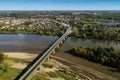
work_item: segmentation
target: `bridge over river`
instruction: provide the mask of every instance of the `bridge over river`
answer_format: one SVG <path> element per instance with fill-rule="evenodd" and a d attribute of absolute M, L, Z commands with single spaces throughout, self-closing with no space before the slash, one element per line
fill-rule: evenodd
<path fill-rule="evenodd" d="M 39 65 L 41 65 L 48 57 L 49 59 L 49 55 L 52 53 L 55 53 L 55 49 L 60 47 L 60 44 L 62 44 L 64 40 L 68 37 L 69 33 L 70 35 L 72 31 L 70 26 L 61 37 L 51 44 L 43 51 L 27 66 L 16 78 L 15 80 L 30 80 L 30 79 L 36 70 L 39 69 Z"/>

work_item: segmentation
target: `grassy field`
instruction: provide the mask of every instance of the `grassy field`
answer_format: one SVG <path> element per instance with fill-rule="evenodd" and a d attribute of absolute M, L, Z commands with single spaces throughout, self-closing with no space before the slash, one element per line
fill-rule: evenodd
<path fill-rule="evenodd" d="M 0 74 L 0 80 L 14 80 L 18 74 L 19 74 L 21 70 L 19 69 L 17 69 L 9 67 L 9 69 L 7 71 Z"/>

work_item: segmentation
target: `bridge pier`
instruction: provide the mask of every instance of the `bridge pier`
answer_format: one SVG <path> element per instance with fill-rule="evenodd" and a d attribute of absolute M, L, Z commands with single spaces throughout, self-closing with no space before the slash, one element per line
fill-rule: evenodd
<path fill-rule="evenodd" d="M 49 57 L 45 60 L 48 61 L 50 60 L 50 57 Z"/>
<path fill-rule="evenodd" d="M 59 44 L 57 47 L 58 48 L 60 48 Z"/>
<path fill-rule="evenodd" d="M 55 54 L 55 50 L 53 50 L 52 53 Z"/>
<path fill-rule="evenodd" d="M 60 44 L 63 44 L 63 41 L 61 41 Z"/>
<path fill-rule="evenodd" d="M 63 41 L 65 41 L 65 38 L 63 38 Z"/>
<path fill-rule="evenodd" d="M 67 39 L 67 36 L 64 38 Z"/>
<path fill-rule="evenodd" d="M 36 69 L 39 71 L 40 71 L 40 66 Z"/>

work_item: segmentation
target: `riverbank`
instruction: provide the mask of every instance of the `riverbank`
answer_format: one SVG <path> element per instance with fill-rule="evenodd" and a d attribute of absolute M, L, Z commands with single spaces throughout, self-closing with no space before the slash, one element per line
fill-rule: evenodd
<path fill-rule="evenodd" d="M 27 66 L 28 63 L 34 59 L 37 55 L 38 54 L 33 54 L 22 52 L 6 52 L 3 54 L 7 55 L 7 61 L 6 62 L 10 65 L 11 65 L 12 68 L 23 69 Z M 25 64 L 25 62 L 26 62 L 26 63 Z"/>
<path fill-rule="evenodd" d="M 75 47 L 69 50 L 69 53 L 75 56 L 84 58 L 91 61 L 102 64 L 103 65 L 104 65 L 116 68 L 117 68 L 119 72 L 120 68 L 119 66 L 120 66 L 119 60 L 120 62 L 120 55 L 119 57 L 120 53 L 119 50 L 118 50 L 113 47 L 107 48 L 99 47 L 101 46 L 95 47 L 91 47 L 93 48 L 86 46 L 82 46 L 78 47 Z"/>
<path fill-rule="evenodd" d="M 22 52 L 5 52 L 4 54 L 8 55 L 8 57 L 21 59 L 30 59 L 34 58 L 39 54 L 33 54 Z"/>
<path fill-rule="evenodd" d="M 111 69 L 112 68 L 101 67 L 103 66 L 93 63 L 92 63 L 88 61 L 83 59 L 79 59 L 80 60 L 79 62 L 81 63 L 76 63 L 79 61 L 77 61 L 78 59 L 75 59 L 78 57 L 71 59 L 73 60 L 72 61 L 67 58 L 66 56 L 73 58 L 72 57 L 72 55 L 65 54 L 67 55 L 65 56 L 66 55 L 62 56 L 58 54 L 61 54 L 59 53 L 55 55 L 51 55 L 50 57 L 51 57 L 50 61 L 47 61 L 47 66 L 51 67 L 52 64 L 52 66 L 55 65 L 57 66 L 53 66 L 56 68 L 47 68 L 47 69 L 42 66 L 39 67 L 41 67 L 41 71 L 37 71 L 37 74 L 35 74 L 34 78 L 37 76 L 39 78 L 42 76 L 38 76 L 42 74 L 43 76 L 41 77 L 45 76 L 49 76 L 44 73 L 49 73 L 48 71 L 57 71 L 55 70 L 61 69 L 57 67 L 58 65 L 62 67 L 65 67 L 66 66 L 74 71 L 76 72 L 74 73 L 76 73 L 83 76 L 83 77 L 92 78 L 92 80 L 97 80 L 95 79 L 102 80 L 119 80 L 119 79 L 107 73 L 107 72 L 111 72 L 107 69 Z M 21 52 L 6 52 L 5 54 L 9 55 L 8 56 L 8 57 L 15 58 L 18 60 L 13 59 L 11 59 L 16 61 L 18 62 L 9 61 L 10 65 L 12 65 L 13 68 L 22 69 L 24 69 L 28 63 L 37 56 L 38 54 L 25 53 Z M 58 73 L 55 73 L 55 74 L 51 72 L 50 72 L 50 76 L 51 75 L 53 76 L 52 74 L 54 74 L 54 76 L 57 76 L 62 75 Z M 45 65 L 43 66 L 46 66 L 46 62 L 44 63 Z M 114 74 L 118 75 L 117 73 Z M 28 62 L 25 61 L 30 61 Z M 103 69 L 102 71 L 100 70 Z M 53 80 L 56 78 L 52 79 Z M 57 56 L 58 55 L 60 56 Z M 48 65 L 49 64 L 51 65 Z"/>
<path fill-rule="evenodd" d="M 85 79 L 87 78 L 82 75 L 79 75 L 75 73 L 75 72 L 70 69 L 69 68 L 68 66 L 64 65 L 56 60 L 54 59 L 50 59 L 49 61 L 45 61 L 40 67 L 41 70 L 37 70 L 35 74 L 33 76 L 32 80 L 40 79 L 45 80 L 64 80 L 64 79 L 68 80 L 72 78 L 74 79 L 78 78 L 76 79 Z M 39 54 L 34 54 L 19 52 L 5 52 L 4 54 L 8 56 L 8 59 L 6 61 L 12 68 L 19 69 L 21 70 L 25 68 L 29 62 L 30 62 Z"/>

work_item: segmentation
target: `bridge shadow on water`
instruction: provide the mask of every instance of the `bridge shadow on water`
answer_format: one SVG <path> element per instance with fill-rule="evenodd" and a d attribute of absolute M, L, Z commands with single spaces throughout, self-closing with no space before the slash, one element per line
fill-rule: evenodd
<path fill-rule="evenodd" d="M 47 48 L 46 48 L 34 59 L 33 60 L 33 61 L 24 68 L 21 72 L 14 80 L 19 80 L 19 78 L 29 70 L 31 66 L 33 66 L 34 63 L 42 56 L 43 56 L 46 51 L 59 39 L 54 40 Z"/>

